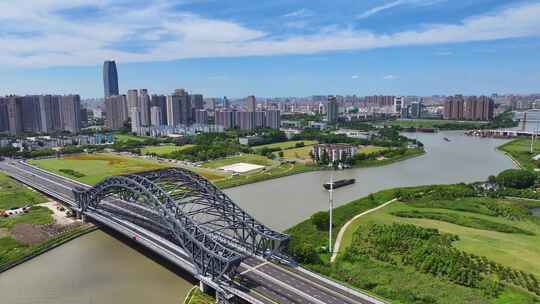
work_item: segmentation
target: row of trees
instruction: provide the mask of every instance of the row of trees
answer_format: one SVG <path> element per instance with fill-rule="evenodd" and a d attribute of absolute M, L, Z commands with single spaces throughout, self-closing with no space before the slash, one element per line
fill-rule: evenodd
<path fill-rule="evenodd" d="M 540 296 L 540 286 L 537 278 L 533 275 L 522 271 L 518 271 L 494 262 L 484 257 L 464 252 L 453 247 L 452 243 L 458 239 L 456 235 L 441 234 L 438 230 L 420 227 L 409 224 L 395 224 L 389 225 L 381 225 L 373 224 L 361 228 L 355 233 L 352 246 L 346 253 L 344 258 L 354 260 L 356 255 L 366 255 L 377 260 L 395 265 L 405 265 L 412 266 L 418 271 L 445 278 L 457 284 L 472 288 L 482 289 L 487 295 L 496 296 L 500 292 L 504 283 L 512 284 L 526 289 Z"/>

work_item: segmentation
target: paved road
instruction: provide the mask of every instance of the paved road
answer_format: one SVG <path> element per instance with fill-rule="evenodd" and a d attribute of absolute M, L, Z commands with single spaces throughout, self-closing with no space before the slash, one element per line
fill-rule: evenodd
<path fill-rule="evenodd" d="M 250 257 L 243 261 L 238 270 L 238 281 L 230 288 L 243 297 L 259 303 L 300 304 L 308 303 L 321 304 L 383 304 L 383 302 L 362 293 L 350 289 L 298 267 L 292 267 L 273 263 L 258 257 Z M 0 169 L 23 182 L 37 188 L 70 205 L 74 205 L 74 196 L 72 191 L 75 187 L 84 188 L 89 188 L 89 186 L 44 171 L 24 163 L 9 160 L 0 163 Z M 105 213 L 101 212 L 94 214 L 87 214 L 95 220 L 121 230 L 128 235 L 130 230 L 138 236 L 142 242 L 149 246 L 158 248 L 166 258 L 180 260 L 179 265 L 185 262 L 189 263 L 189 256 L 176 244 L 152 231 L 147 230 L 121 219 L 113 218 Z M 122 209 L 122 203 L 107 200 L 107 208 L 115 208 Z M 189 268 L 186 263 L 183 268 Z"/>

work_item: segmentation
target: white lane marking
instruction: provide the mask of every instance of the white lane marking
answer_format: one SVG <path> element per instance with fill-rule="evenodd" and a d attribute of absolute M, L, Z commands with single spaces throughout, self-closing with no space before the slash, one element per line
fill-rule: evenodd
<path fill-rule="evenodd" d="M 254 267 L 252 267 L 248 266 L 248 269 L 240 273 L 240 275 L 242 275 L 256 269 L 265 265 L 269 263 L 268 261 L 265 262 L 260 264 Z"/>

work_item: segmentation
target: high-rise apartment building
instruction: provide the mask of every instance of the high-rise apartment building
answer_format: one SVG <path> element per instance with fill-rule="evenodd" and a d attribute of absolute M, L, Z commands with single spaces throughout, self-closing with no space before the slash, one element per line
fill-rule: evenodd
<path fill-rule="evenodd" d="M 191 121 L 192 114 L 190 99 L 188 94 L 185 90 L 181 89 L 177 89 L 172 95 L 167 96 L 167 122 L 169 126 L 185 125 L 189 125 Z"/>
<path fill-rule="evenodd" d="M 266 112 L 265 127 L 273 129 L 279 129 L 281 124 L 281 120 L 280 111 L 278 110 L 267 110 Z"/>
<path fill-rule="evenodd" d="M 128 120 L 128 113 L 126 95 L 116 95 L 105 98 L 105 109 L 106 113 L 105 126 L 109 129 L 119 129 L 123 127 L 125 122 Z"/>
<path fill-rule="evenodd" d="M 131 108 L 131 129 L 132 133 L 138 133 L 140 129 L 141 125 L 141 117 L 140 110 L 138 107 L 135 107 Z"/>
<path fill-rule="evenodd" d="M 265 127 L 266 113 L 263 111 L 255 111 L 254 114 L 254 127 L 257 128 L 263 128 Z"/>
<path fill-rule="evenodd" d="M 81 108 L 80 99 L 80 95 L 67 95 L 61 97 L 60 102 L 60 113 L 61 121 L 63 126 L 62 130 L 67 131 L 73 133 L 79 133 L 81 125 L 80 112 Z"/>
<path fill-rule="evenodd" d="M 7 98 L 0 97 L 0 132 L 8 132 L 9 130 L 8 116 L 7 105 Z"/>
<path fill-rule="evenodd" d="M 494 113 L 494 100 L 486 96 L 482 96 L 478 97 L 474 96 L 470 96 L 465 99 L 462 95 L 448 96 L 444 104 L 444 113 L 443 115 L 444 119 L 459 120 L 474 120 L 487 121 L 493 119 Z"/>
<path fill-rule="evenodd" d="M 332 96 L 328 96 L 327 109 L 327 119 L 328 123 L 333 123 L 337 122 L 339 113 L 338 103 L 337 102 L 336 97 Z"/>
<path fill-rule="evenodd" d="M 138 90 L 134 89 L 130 89 L 127 93 L 127 102 L 128 114 L 131 119 L 133 119 L 131 115 L 133 113 L 132 110 L 134 108 L 138 108 L 139 104 L 138 97 Z"/>
<path fill-rule="evenodd" d="M 151 100 L 147 90 L 142 88 L 139 92 L 138 99 L 138 105 L 140 112 L 141 126 L 149 126 L 150 124 L 150 114 Z"/>
<path fill-rule="evenodd" d="M 202 109 L 198 109 L 196 110 L 195 111 L 195 123 L 199 124 L 204 125 L 208 124 L 208 114 L 207 110 Z"/>
<path fill-rule="evenodd" d="M 167 123 L 167 100 L 166 96 L 162 95 L 152 95 L 151 98 L 151 107 L 159 107 L 160 109 L 161 116 L 161 120 L 160 120 L 162 125 L 166 125 Z"/>
<path fill-rule="evenodd" d="M 231 129 L 235 127 L 236 125 L 236 116 L 234 111 L 226 110 L 222 110 L 220 111 L 216 111 L 215 114 L 215 124 L 221 126 L 225 129 Z"/>
<path fill-rule="evenodd" d="M 401 114 L 402 110 L 405 106 L 405 97 L 401 96 L 397 96 L 395 97 L 394 98 L 394 105 L 393 103 L 394 109 L 394 113 Z"/>
<path fill-rule="evenodd" d="M 107 97 L 115 95 L 119 95 L 118 76 L 116 65 L 115 61 L 105 61 L 103 67 L 104 94 L 105 97 Z"/>
<path fill-rule="evenodd" d="M 255 129 L 255 112 L 247 111 L 238 111 L 240 112 L 236 112 L 236 125 L 239 129 L 246 130 L 251 130 Z"/>
<path fill-rule="evenodd" d="M 256 109 L 256 100 L 255 96 L 251 95 L 252 96 L 248 96 L 245 101 L 246 103 L 246 110 L 249 112 L 254 112 Z"/>
<path fill-rule="evenodd" d="M 22 122 L 23 132 L 30 133 L 41 133 L 41 113 L 40 109 L 39 96 L 31 95 L 27 95 L 22 98 L 22 102 L 21 106 L 22 112 Z"/>
<path fill-rule="evenodd" d="M 161 107 L 157 106 L 152 106 L 150 112 L 151 112 L 150 117 L 150 122 L 151 126 L 156 127 L 158 127 L 164 125 L 164 121 L 161 119 L 163 118 L 162 113 Z"/>

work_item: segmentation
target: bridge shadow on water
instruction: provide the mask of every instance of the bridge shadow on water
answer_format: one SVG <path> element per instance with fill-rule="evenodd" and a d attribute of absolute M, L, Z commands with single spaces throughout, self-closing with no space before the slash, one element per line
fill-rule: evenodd
<path fill-rule="evenodd" d="M 136 241 L 110 228 L 103 225 L 96 224 L 100 230 L 104 232 L 118 241 L 126 245 L 135 250 L 146 257 L 175 274 L 179 277 L 193 284 L 194 285 L 198 284 L 198 280 L 190 273 L 147 248 L 143 245 Z"/>

